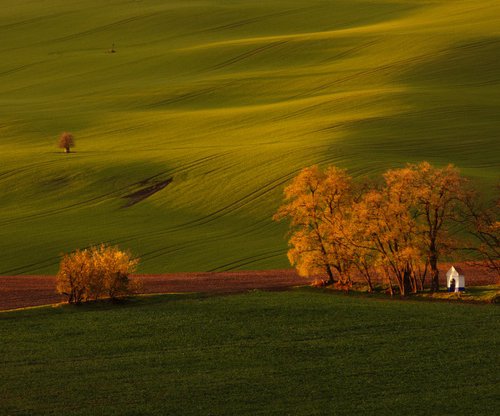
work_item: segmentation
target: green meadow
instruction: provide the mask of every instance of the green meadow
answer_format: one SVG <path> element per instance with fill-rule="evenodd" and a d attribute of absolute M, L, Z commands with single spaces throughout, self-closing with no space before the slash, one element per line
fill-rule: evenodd
<path fill-rule="evenodd" d="M 142 258 L 140 272 L 191 271 L 280 268 L 286 266 L 286 226 L 270 220 L 280 202 L 283 186 L 303 167 L 314 164 L 336 164 L 359 178 L 375 176 L 389 168 L 424 159 L 439 165 L 454 163 L 488 192 L 498 179 L 500 152 L 500 3 L 496 0 L 266 0 L 179 0 L 107 1 L 85 0 L 0 0 L 0 274 L 55 273 L 60 253 L 101 242 L 118 244 Z M 73 131 L 76 141 L 75 153 L 64 155 L 55 145 L 61 131 Z"/>
<path fill-rule="evenodd" d="M 499 308 L 493 305 L 387 300 L 349 296 L 306 288 L 285 292 L 256 292 L 231 296 L 171 295 L 136 298 L 123 305 L 91 304 L 78 307 L 38 308 L 22 311 L 0 313 L 0 380 L 0 414 L 11 415 L 316 415 L 498 415 L 498 378 Z"/>

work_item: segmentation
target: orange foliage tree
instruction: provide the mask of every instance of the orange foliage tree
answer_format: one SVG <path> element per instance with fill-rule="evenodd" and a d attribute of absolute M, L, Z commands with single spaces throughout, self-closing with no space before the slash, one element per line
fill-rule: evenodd
<path fill-rule="evenodd" d="M 459 209 L 463 204 L 469 192 L 466 179 L 461 176 L 459 170 L 450 164 L 443 168 L 437 168 L 424 161 L 418 164 L 408 164 L 405 168 L 388 171 L 385 175 L 388 186 L 399 186 L 404 188 L 410 201 L 410 209 L 418 224 L 418 233 L 422 235 L 421 247 L 426 256 L 431 274 L 431 290 L 435 291 L 439 290 L 439 277 L 438 262 L 440 257 L 449 251 L 453 243 L 448 232 L 451 224 L 459 219 Z"/>
<path fill-rule="evenodd" d="M 68 302 L 78 304 L 88 299 L 91 292 L 89 285 L 93 278 L 93 260 L 89 250 L 76 250 L 74 253 L 63 255 L 58 273 L 56 277 L 56 289 L 57 293 L 66 295 L 68 298 Z"/>
<path fill-rule="evenodd" d="M 352 191 L 351 179 L 344 170 L 332 167 L 323 171 L 317 166 L 303 169 L 285 190 L 285 202 L 274 217 L 275 221 L 289 217 L 291 225 L 291 232 L 288 255 L 290 261 L 297 269 L 300 275 L 306 276 L 315 275 L 326 275 L 328 284 L 336 283 L 345 288 L 350 285 L 349 272 L 353 265 L 352 245 L 348 243 L 350 208 L 352 204 Z"/>
<path fill-rule="evenodd" d="M 104 245 L 94 246 L 88 249 L 80 250 L 64 255 L 61 261 L 59 272 L 56 277 L 56 289 L 58 293 L 68 296 L 68 303 L 77 303 L 104 298 L 114 299 L 132 293 L 140 288 L 140 282 L 129 279 L 129 274 L 135 271 L 139 260 L 132 257 L 130 253 L 122 251 L 115 247 Z"/>
<path fill-rule="evenodd" d="M 373 263 L 386 279 L 391 295 L 393 291 L 393 285 L 397 284 L 400 293 L 404 295 L 418 290 L 417 281 L 413 272 L 413 265 L 420 263 L 422 255 L 419 246 L 417 230 L 417 225 L 409 209 L 411 201 L 404 187 L 390 182 L 390 178 L 386 176 L 386 186 L 379 190 L 369 190 L 355 207 L 358 225 L 364 232 L 364 245 L 374 253 Z"/>

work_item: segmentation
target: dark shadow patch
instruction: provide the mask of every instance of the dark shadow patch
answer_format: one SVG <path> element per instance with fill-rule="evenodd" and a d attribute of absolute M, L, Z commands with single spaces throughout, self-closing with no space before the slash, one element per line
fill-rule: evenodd
<path fill-rule="evenodd" d="M 148 186 L 137 191 L 127 195 L 122 198 L 129 200 L 122 208 L 127 208 L 132 206 L 142 201 L 163 189 L 170 184 L 173 180 L 172 176 L 166 180 L 157 182 L 152 185 Z"/>

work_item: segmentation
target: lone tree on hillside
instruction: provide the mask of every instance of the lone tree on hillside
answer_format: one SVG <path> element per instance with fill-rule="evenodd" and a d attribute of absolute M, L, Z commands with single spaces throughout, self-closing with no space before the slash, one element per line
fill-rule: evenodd
<path fill-rule="evenodd" d="M 59 138 L 58 147 L 65 150 L 65 153 L 70 153 L 70 149 L 75 146 L 74 137 L 72 133 L 68 132 L 63 132 Z"/>

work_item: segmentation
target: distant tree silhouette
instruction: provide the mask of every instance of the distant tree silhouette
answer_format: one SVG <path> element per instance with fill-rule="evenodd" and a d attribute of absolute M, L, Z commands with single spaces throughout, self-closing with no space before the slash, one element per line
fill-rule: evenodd
<path fill-rule="evenodd" d="M 63 132 L 59 138 L 58 147 L 65 150 L 66 153 L 70 153 L 70 149 L 75 146 L 74 137 L 72 133 L 68 132 Z"/>

